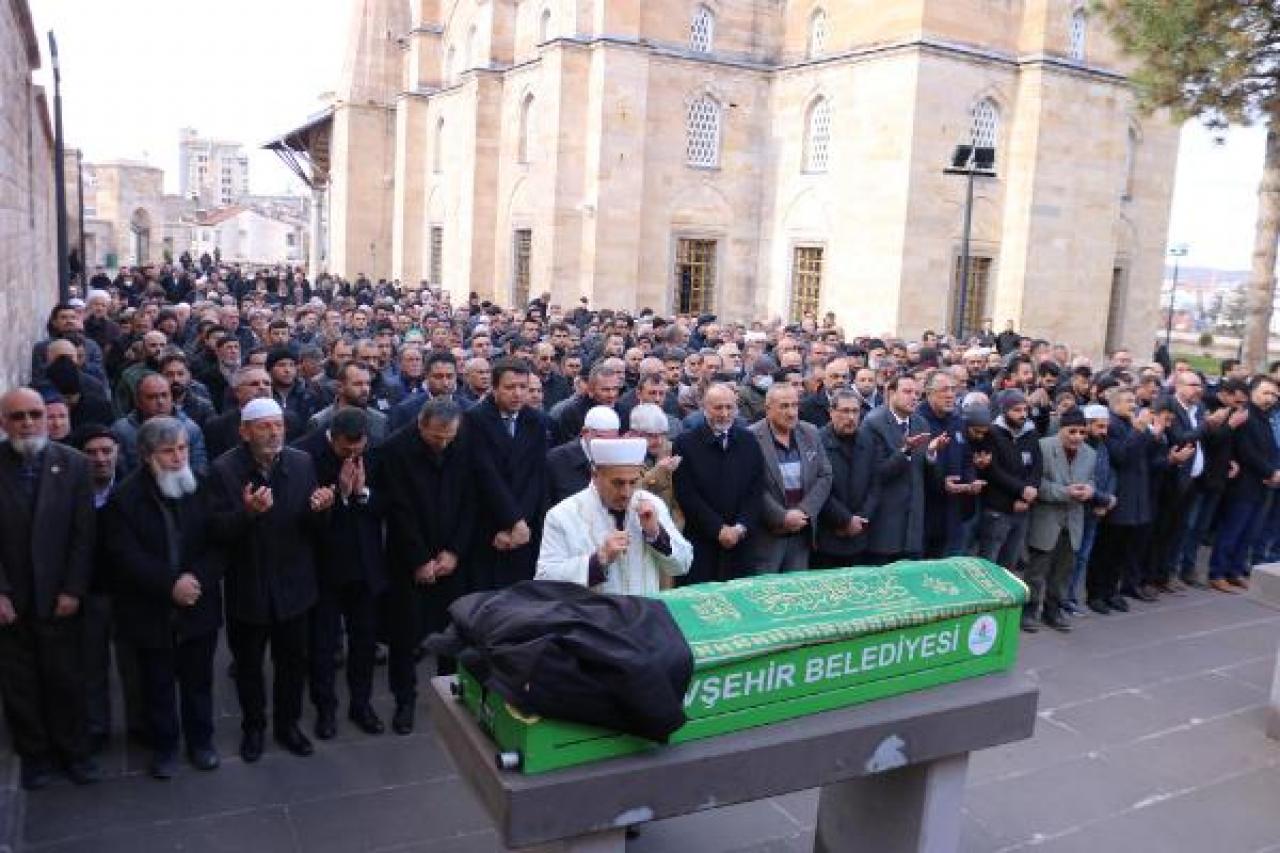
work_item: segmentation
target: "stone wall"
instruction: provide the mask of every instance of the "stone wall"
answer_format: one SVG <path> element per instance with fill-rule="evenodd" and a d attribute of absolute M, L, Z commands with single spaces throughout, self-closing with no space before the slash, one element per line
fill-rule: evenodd
<path fill-rule="evenodd" d="M 0 330 L 0 390 L 27 380 L 31 344 L 43 334 L 45 318 L 57 298 L 56 233 L 53 176 L 53 142 L 47 102 L 42 90 L 32 84 L 31 71 L 39 65 L 38 44 L 25 0 L 0 0 Z"/>

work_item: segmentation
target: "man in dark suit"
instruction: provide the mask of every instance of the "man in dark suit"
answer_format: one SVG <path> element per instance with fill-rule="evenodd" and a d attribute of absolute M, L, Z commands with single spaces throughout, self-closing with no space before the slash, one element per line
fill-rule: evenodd
<path fill-rule="evenodd" d="M 88 462 L 79 452 L 48 440 L 44 404 L 38 392 L 20 387 L 0 397 L 0 421 L 8 437 L 0 444 L 0 694 L 16 752 L 21 759 L 21 783 L 29 791 L 50 783 L 56 762 L 61 762 L 72 780 L 79 784 L 98 781 L 98 769 L 88 757 L 89 746 L 85 719 L 86 701 L 81 663 L 82 623 L 80 605 L 90 588 L 95 532 L 93 493 Z"/>
<path fill-rule="evenodd" d="M 479 499 L 475 546 L 473 551 L 474 589 L 498 589 L 533 577 L 539 545 L 539 534 L 547 487 L 546 456 L 548 448 L 545 431 L 536 412 L 525 406 L 530 366 L 520 359 L 501 359 L 493 365 L 490 394 L 466 412 L 464 428 Z"/>
<path fill-rule="evenodd" d="M 340 624 L 345 626 L 347 645 L 347 679 L 349 694 L 349 719 L 368 735 L 382 734 L 384 726 L 370 705 L 375 659 L 377 601 L 386 585 L 380 489 L 375 493 L 369 458 L 369 412 L 349 406 L 337 412 L 327 429 L 313 433 L 294 445 L 312 458 L 318 485 L 336 490 L 336 498 L 327 523 L 316 541 L 318 601 L 311 615 L 310 692 L 316 711 L 315 735 L 324 741 L 336 736 L 335 662 Z"/>
<path fill-rule="evenodd" d="M 572 397 L 560 411 L 557 419 L 558 439 L 561 444 L 575 440 L 580 435 L 582 424 L 587 412 L 594 407 L 602 406 L 614 409 L 620 396 L 624 378 L 622 373 L 607 365 L 603 359 L 594 364 L 589 373 L 585 392 Z"/>
<path fill-rule="evenodd" d="M 849 386 L 851 381 L 850 365 L 846 358 L 834 358 L 823 367 L 821 388 L 805 397 L 800 406 L 800 419 L 819 428 L 826 427 L 830 420 L 829 412 L 836 392 Z"/>
<path fill-rule="evenodd" d="M 566 443 L 552 449 L 548 454 L 546 462 L 548 473 L 548 494 L 547 509 L 552 508 L 561 501 L 585 489 L 592 479 L 592 467 L 585 450 L 588 441 L 597 438 L 615 438 L 619 435 L 620 423 L 619 415 L 612 409 L 604 406 L 595 406 L 586 413 L 579 440 Z"/>
<path fill-rule="evenodd" d="M 1231 411 L 1227 406 L 1209 414 L 1203 405 L 1203 379 L 1195 371 L 1185 370 L 1174 377 L 1174 392 L 1164 403 L 1173 414 L 1168 433 L 1171 453 L 1178 453 L 1185 461 L 1167 467 L 1160 479 L 1159 507 L 1153 526 L 1150 567 L 1156 579 L 1155 586 L 1159 591 L 1176 591 L 1181 588 L 1179 560 L 1185 540 L 1191 533 L 1199 508 L 1195 505 L 1204 499 L 1204 485 L 1209 450 L 1214 442 L 1222 440 Z M 1194 576 L 1185 578 L 1194 584 Z"/>
<path fill-rule="evenodd" d="M 153 751 L 150 774 L 165 780 L 174 776 L 180 727 L 191 763 L 201 770 L 214 770 L 220 763 L 213 745 L 213 660 L 222 619 L 222 553 L 212 540 L 206 495 L 189 466 L 186 424 L 164 415 L 144 422 L 137 435 L 141 466 L 116 489 L 103 513 L 101 535 L 103 554 L 111 573 L 114 611 L 120 632 L 137 654 L 149 743 Z M 175 689 L 181 697 L 181 716 L 175 698 Z"/>
<path fill-rule="evenodd" d="M 873 513 L 877 496 L 871 461 L 858 455 L 857 435 L 861 413 L 861 397 L 852 389 L 843 389 L 834 393 L 828 425 L 820 431 L 820 438 L 832 468 L 831 490 L 818 519 L 814 553 L 810 564 L 816 568 L 834 568 L 855 565 L 858 555 L 865 547 L 867 539 L 864 528 Z M 870 446 L 864 445 L 861 453 L 867 453 Z"/>
<path fill-rule="evenodd" d="M 390 589 L 384 597 L 385 626 L 389 642 L 388 676 L 396 707 L 391 726 L 399 735 L 413 732 L 416 698 L 415 652 L 424 635 L 445 629 L 448 622 L 448 606 L 475 585 L 470 566 L 462 564 L 472 543 L 476 510 L 475 484 L 467 451 L 457 439 L 463 418 L 461 406 L 447 398 L 436 398 L 423 406 L 413 427 L 396 432 L 379 450 L 378 461 L 386 522 Z M 437 671 L 451 671 L 451 661 L 438 660 Z"/>
<path fill-rule="evenodd" d="M 236 667 L 236 686 L 243 716 L 241 754 L 245 762 L 256 762 L 262 754 L 266 715 L 263 661 L 267 643 L 271 644 L 274 675 L 272 708 L 276 741 L 295 755 L 309 756 L 314 748 L 298 727 L 307 670 L 308 612 L 318 599 L 313 545 L 334 499 L 334 488 L 318 488 L 313 463 L 304 452 L 284 446 L 284 412 L 272 398 L 252 399 L 241 411 L 241 445 L 218 459 L 213 466 L 211 498 L 217 535 L 227 550 L 226 584 L 228 641 Z"/>
<path fill-rule="evenodd" d="M 832 469 L 821 443 L 818 428 L 811 423 L 799 421 L 799 394 L 789 383 L 770 387 L 766 393 L 766 417 L 748 428 L 761 448 L 765 474 L 762 486 L 762 513 L 760 526 L 746 542 L 750 571 L 755 574 L 808 569 L 810 551 L 814 544 L 818 516 L 831 490 Z"/>
<path fill-rule="evenodd" d="M 693 429 L 680 433 L 673 445 L 673 453 L 683 459 L 673 478 L 677 500 L 686 517 L 685 535 L 694 547 L 694 561 L 684 583 L 729 580 L 747 574 L 749 554 L 744 544 L 758 526 L 761 514 L 764 465 L 758 442 L 745 428 L 736 424 L 737 400 L 732 386 L 717 383 L 707 387 L 702 400 L 703 422 Z"/>
<path fill-rule="evenodd" d="M 926 466 L 937 459 L 937 453 L 950 441 L 946 434 L 931 438 L 927 423 L 916 411 L 920 395 L 918 382 L 910 376 L 894 376 L 886 385 L 887 405 L 874 410 L 864 420 L 858 431 L 858 454 L 870 462 L 879 496 L 874 513 L 870 519 L 866 550 L 861 559 L 862 564 L 881 565 L 900 559 L 920 556 L 923 548 L 925 486 Z"/>
<path fill-rule="evenodd" d="M 1247 587 L 1247 578 L 1250 568 L 1248 555 L 1250 531 L 1259 513 L 1265 510 L 1268 491 L 1280 488 L 1280 451 L 1270 427 L 1269 418 L 1271 412 L 1280 402 L 1280 383 L 1268 375 L 1258 375 L 1249 385 L 1250 399 L 1247 418 L 1233 436 L 1233 458 L 1239 469 L 1238 475 L 1230 480 L 1226 491 L 1219 527 L 1210 562 L 1210 586 L 1221 592 L 1234 592 Z"/>

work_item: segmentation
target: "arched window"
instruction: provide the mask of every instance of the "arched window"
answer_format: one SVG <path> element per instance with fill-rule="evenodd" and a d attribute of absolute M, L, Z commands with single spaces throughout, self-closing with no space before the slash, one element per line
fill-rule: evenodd
<path fill-rule="evenodd" d="M 691 24 L 691 31 L 690 44 L 693 51 L 701 53 L 709 53 L 713 51 L 715 24 L 715 14 L 710 8 L 704 5 L 699 5 L 695 8 Z"/>
<path fill-rule="evenodd" d="M 812 173 L 826 172 L 828 167 L 831 132 L 831 111 L 829 99 L 820 96 L 813 102 L 808 111 L 805 132 L 804 163 L 804 171 Z"/>
<path fill-rule="evenodd" d="M 999 129 L 999 108 L 990 97 L 976 102 L 971 108 L 971 118 L 970 141 L 973 146 L 990 148 L 994 150 L 998 147 Z"/>
<path fill-rule="evenodd" d="M 1133 195 L 1136 169 L 1137 151 L 1140 141 L 1136 128 L 1130 127 L 1127 132 L 1126 142 L 1124 172 L 1124 182 L 1122 198 L 1126 200 L 1131 199 Z"/>
<path fill-rule="evenodd" d="M 518 163 L 529 163 L 532 147 L 532 110 L 535 98 L 530 94 L 525 97 L 522 103 L 519 116 L 518 141 Z"/>
<path fill-rule="evenodd" d="M 468 70 L 475 67 L 477 32 L 476 28 L 473 24 L 469 29 L 465 44 L 465 49 L 463 62 L 461 70 Z"/>
<path fill-rule="evenodd" d="M 539 26 L 539 43 L 544 43 L 550 40 L 552 15 L 550 9 L 544 9 L 541 14 Z"/>
<path fill-rule="evenodd" d="M 434 173 L 439 174 L 443 172 L 443 158 L 444 130 L 445 122 L 443 116 L 437 120 L 432 143 L 432 168 Z"/>
<path fill-rule="evenodd" d="M 1072 14 L 1070 22 L 1070 34 L 1069 55 L 1071 59 L 1081 61 L 1085 60 L 1085 54 L 1087 30 L 1087 16 L 1084 8 L 1076 8 Z"/>
<path fill-rule="evenodd" d="M 688 165 L 700 167 L 716 167 L 718 162 L 721 128 L 721 106 L 711 95 L 701 95 L 689 105 L 687 116 L 687 139 L 686 152 Z"/>
<path fill-rule="evenodd" d="M 825 51 L 827 35 L 827 16 L 824 10 L 817 8 L 810 17 L 807 47 L 807 54 L 810 59 L 821 56 Z"/>
<path fill-rule="evenodd" d="M 447 52 L 443 72 L 443 81 L 444 85 L 449 85 L 453 83 L 454 72 L 456 61 L 456 47 L 450 46 Z"/>

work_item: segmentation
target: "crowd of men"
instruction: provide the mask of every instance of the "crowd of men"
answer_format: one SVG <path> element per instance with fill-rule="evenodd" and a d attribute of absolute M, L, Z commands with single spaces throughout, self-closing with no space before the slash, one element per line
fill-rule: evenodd
<path fill-rule="evenodd" d="M 179 266 L 94 275 L 81 298 L 56 306 L 32 355 L 30 384 L 0 396 L 0 688 L 26 788 L 44 787 L 60 770 L 80 784 L 99 778 L 92 756 L 111 732 L 108 674 L 114 659 L 126 696 L 127 729 L 152 749 L 151 775 L 173 777 L 181 750 L 196 769 L 213 770 L 213 658 L 224 628 L 242 719 L 241 757 L 250 763 L 262 756 L 269 708 L 275 742 L 300 757 L 314 751 L 300 721 L 309 695 L 317 739 L 336 736 L 339 669 L 345 663 L 349 723 L 374 736 L 386 727 L 370 699 L 381 647 L 385 647 L 394 732 L 413 731 L 422 638 L 446 626 L 448 605 L 460 595 L 545 576 L 622 594 L 776 572 L 977 554 L 1019 574 L 1032 591 L 1021 626 L 1070 631 L 1075 613 L 1111 614 L 1195 586 L 1230 595 L 1246 587 L 1251 565 L 1280 557 L 1280 363 L 1254 375 L 1231 361 L 1212 380 L 1183 362 L 1138 363 L 1123 349 L 1097 365 L 1065 344 L 986 330 L 962 342 L 926 331 L 918 341 L 844 334 L 831 315 L 787 325 L 554 304 L 546 295 L 512 311 L 472 298 L 456 306 L 439 290 L 323 277 L 313 285 L 299 269 L 247 273 L 186 260 Z M 1200 546 L 1210 545 L 1207 577 L 1197 568 Z M 269 651 L 273 683 L 269 701 L 263 666 Z M 573 526 L 593 512 L 596 534 Z"/>

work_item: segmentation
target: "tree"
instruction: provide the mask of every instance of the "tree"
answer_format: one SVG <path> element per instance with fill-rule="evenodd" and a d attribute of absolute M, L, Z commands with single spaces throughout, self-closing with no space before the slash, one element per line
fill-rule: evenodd
<path fill-rule="evenodd" d="M 1258 189 L 1259 202 L 1251 276 L 1246 293 L 1243 361 L 1252 368 L 1261 368 L 1266 359 L 1271 312 L 1276 281 L 1277 242 L 1280 237 L 1280 0 L 1095 0 L 1122 48 L 1140 62 L 1132 76 L 1143 110 L 1167 109 L 1183 120 L 1195 118 L 1212 128 L 1223 129 L 1232 124 L 1263 123 L 1267 128 L 1265 159 Z"/>

